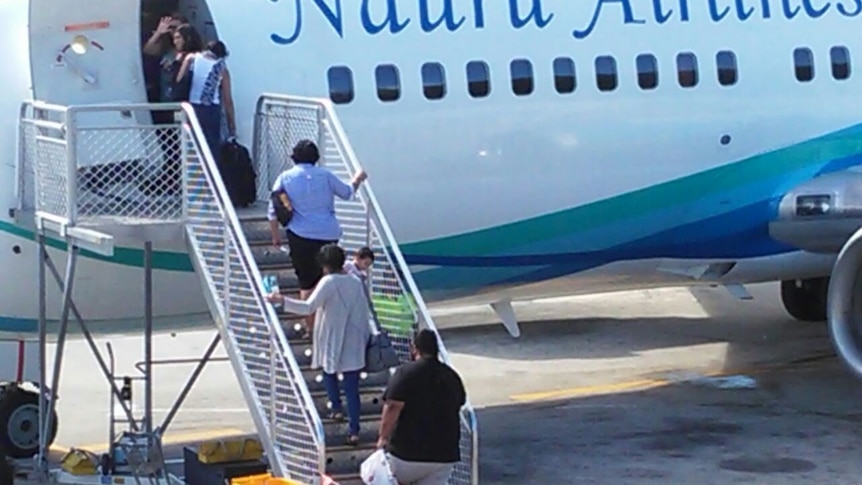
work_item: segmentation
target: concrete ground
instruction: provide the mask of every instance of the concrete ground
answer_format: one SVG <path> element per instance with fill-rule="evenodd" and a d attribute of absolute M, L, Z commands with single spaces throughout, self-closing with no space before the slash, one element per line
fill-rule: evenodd
<path fill-rule="evenodd" d="M 752 286 L 753 301 L 737 301 L 722 289 L 666 289 L 561 299 L 515 305 L 523 322 L 521 339 L 512 339 L 487 309 L 438 309 L 434 311 L 453 360 L 467 384 L 471 401 L 477 409 L 480 429 L 480 483 L 489 485 L 541 483 L 681 483 L 722 484 L 755 482 L 760 484 L 857 483 L 862 469 L 859 459 L 862 383 L 851 376 L 833 355 L 825 325 L 794 322 L 781 308 L 776 284 Z M 108 391 L 84 342 L 69 343 L 59 402 L 61 425 L 55 449 L 73 446 L 101 450 L 107 438 Z M 184 443 L 250 432 L 253 427 L 228 363 L 214 363 L 207 369 L 165 438 L 176 457 Z M 154 341 L 157 358 L 194 357 L 204 350 L 215 330 L 187 330 L 176 334 L 160 333 Z M 163 416 L 191 370 L 191 365 L 160 367 L 156 372 L 156 419 Z M 143 349 L 139 336 L 114 334 L 99 341 L 111 340 L 122 372 L 129 372 Z"/>

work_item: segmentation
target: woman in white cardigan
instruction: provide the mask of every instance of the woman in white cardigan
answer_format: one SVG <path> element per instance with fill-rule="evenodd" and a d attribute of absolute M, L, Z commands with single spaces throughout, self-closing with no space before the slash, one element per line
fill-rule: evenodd
<path fill-rule="evenodd" d="M 356 446 L 359 442 L 360 399 L 359 392 L 360 373 L 365 367 L 366 348 L 371 334 L 368 303 L 361 280 L 344 272 L 345 252 L 337 244 L 328 244 L 322 247 L 318 256 L 324 275 L 308 299 L 304 301 L 282 296 L 276 291 L 267 298 L 274 303 L 283 303 L 285 311 L 303 315 L 316 314 L 314 325 L 310 328 L 313 344 L 312 369 L 323 369 L 324 383 L 331 406 L 329 418 L 342 422 L 344 417 L 337 374 L 342 373 L 349 420 L 349 432 L 347 443 Z"/>

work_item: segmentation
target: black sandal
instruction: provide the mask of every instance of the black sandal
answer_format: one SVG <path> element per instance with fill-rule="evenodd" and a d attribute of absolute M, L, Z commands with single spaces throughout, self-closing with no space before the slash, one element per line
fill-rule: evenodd
<path fill-rule="evenodd" d="M 359 446 L 360 442 L 360 439 L 358 435 L 349 435 L 346 440 L 346 444 L 349 446 Z"/>
<path fill-rule="evenodd" d="M 344 421 L 344 416 L 343 412 L 339 411 L 330 411 L 327 417 L 331 420 L 338 422 L 340 422 Z"/>

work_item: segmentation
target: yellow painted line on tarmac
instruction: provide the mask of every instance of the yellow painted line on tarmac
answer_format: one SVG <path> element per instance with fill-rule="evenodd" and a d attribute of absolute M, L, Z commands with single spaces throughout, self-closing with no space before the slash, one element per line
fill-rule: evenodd
<path fill-rule="evenodd" d="M 546 400 L 596 396 L 616 393 L 647 390 L 687 382 L 687 379 L 641 379 L 616 383 L 577 387 L 573 388 L 541 392 L 519 394 L 510 396 L 511 400 L 519 402 L 533 402 Z M 758 367 L 736 369 L 735 371 L 729 371 L 698 373 L 697 377 L 709 378 L 714 377 L 725 377 L 737 375 L 755 375 L 770 371 L 791 368 L 801 369 L 817 365 L 820 360 L 830 355 L 815 356 L 800 362 L 765 364 Z"/>
<path fill-rule="evenodd" d="M 217 428 L 215 429 L 172 433 L 170 432 L 166 434 L 162 441 L 162 445 L 170 445 L 230 438 L 250 435 L 252 433 L 235 428 Z M 107 443 L 102 442 L 100 443 L 73 446 L 75 448 L 94 452 L 107 450 Z M 71 448 L 59 445 L 52 445 L 51 451 L 57 451 L 63 453 L 67 453 Z"/>
<path fill-rule="evenodd" d="M 617 383 L 578 387 L 551 391 L 520 394 L 510 396 L 510 399 L 521 402 L 528 402 L 557 399 L 594 396 L 631 391 L 640 391 L 670 385 L 673 381 L 661 379 L 643 379 Z"/>

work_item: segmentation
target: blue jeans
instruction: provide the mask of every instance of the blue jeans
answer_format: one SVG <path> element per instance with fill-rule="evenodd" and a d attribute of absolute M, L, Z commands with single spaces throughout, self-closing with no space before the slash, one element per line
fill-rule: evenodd
<path fill-rule="evenodd" d="M 219 159 L 221 146 L 221 125 L 222 109 L 220 105 L 208 105 L 192 104 L 207 143 L 217 163 Z"/>
<path fill-rule="evenodd" d="M 343 384 L 347 402 L 347 407 L 349 422 L 349 431 L 350 435 L 358 435 L 360 428 L 360 406 L 359 385 L 360 371 L 343 372 Z M 333 412 L 342 412 L 342 404 L 337 374 L 329 374 L 324 372 L 324 383 L 328 397 Z"/>

